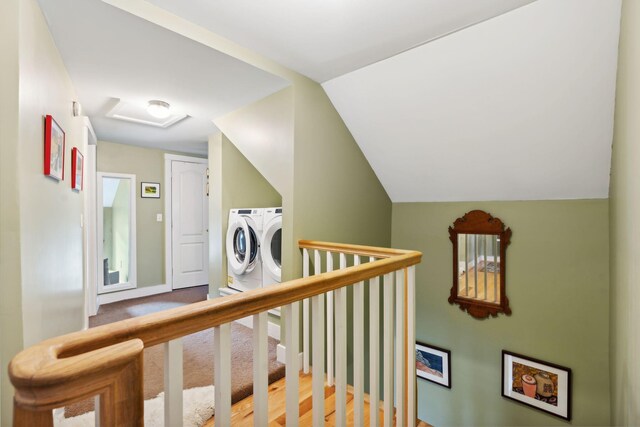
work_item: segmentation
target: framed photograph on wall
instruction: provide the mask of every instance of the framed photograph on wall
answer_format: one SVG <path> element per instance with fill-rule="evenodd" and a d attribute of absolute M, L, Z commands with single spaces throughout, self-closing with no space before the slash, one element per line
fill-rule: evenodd
<path fill-rule="evenodd" d="M 503 350 L 502 355 L 502 396 L 549 413 L 568 421 L 571 419 L 571 370 L 565 367 Z"/>
<path fill-rule="evenodd" d="M 71 163 L 72 173 L 72 177 L 71 184 L 72 190 L 83 191 L 83 178 L 84 158 L 82 154 L 75 146 L 72 150 L 72 159 Z"/>
<path fill-rule="evenodd" d="M 57 180 L 64 180 L 65 134 L 61 127 L 60 127 L 50 114 L 45 116 L 44 165 L 44 175 L 48 176 Z"/>
<path fill-rule="evenodd" d="M 416 372 L 418 377 L 430 381 L 451 389 L 451 354 L 449 350 L 444 349 L 434 346 L 416 342 Z"/>
<path fill-rule="evenodd" d="M 160 198 L 160 184 L 151 182 L 141 182 L 141 198 Z"/>

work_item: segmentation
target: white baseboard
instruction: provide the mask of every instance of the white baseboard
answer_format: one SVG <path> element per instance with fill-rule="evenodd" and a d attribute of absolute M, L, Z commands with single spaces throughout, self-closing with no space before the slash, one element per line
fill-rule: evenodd
<path fill-rule="evenodd" d="M 279 344 L 277 345 L 276 354 L 277 358 L 276 360 L 280 363 L 285 364 L 286 362 L 286 348 L 283 344 Z M 298 361 L 298 365 L 302 371 L 303 358 L 303 354 L 301 351 L 299 354 Z"/>
<path fill-rule="evenodd" d="M 271 322 L 267 322 L 268 330 L 268 335 L 279 341 L 280 341 L 280 326 Z"/>
<path fill-rule="evenodd" d="M 119 301 L 154 295 L 172 291 L 171 286 L 166 284 L 144 287 L 122 291 L 114 292 L 98 295 L 98 305 L 107 304 Z"/>
<path fill-rule="evenodd" d="M 278 344 L 277 347 L 276 356 L 277 356 L 276 360 L 279 362 L 284 364 L 286 361 L 286 348 L 283 344 Z"/>

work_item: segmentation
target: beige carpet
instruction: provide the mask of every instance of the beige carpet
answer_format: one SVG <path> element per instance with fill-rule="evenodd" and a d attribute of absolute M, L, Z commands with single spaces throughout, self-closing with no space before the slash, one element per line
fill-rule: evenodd
<path fill-rule="evenodd" d="M 208 286 L 201 286 L 133 300 L 123 301 L 101 306 L 97 315 L 90 318 L 90 326 L 92 327 L 200 301 L 206 300 Z M 183 338 L 184 355 L 183 360 L 184 390 L 213 384 L 214 375 L 213 366 L 214 349 L 213 344 L 213 330 L 209 329 Z M 232 402 L 234 403 L 252 394 L 252 357 L 253 353 L 252 338 L 252 329 L 233 323 L 231 328 L 232 378 Z M 164 390 L 164 350 L 162 345 L 144 349 L 144 398 L 148 399 L 156 396 Z M 269 338 L 268 348 L 269 356 L 269 384 L 285 376 L 285 365 L 276 361 L 277 340 Z M 93 398 L 70 406 L 65 409 L 65 417 L 71 417 L 93 410 Z"/>

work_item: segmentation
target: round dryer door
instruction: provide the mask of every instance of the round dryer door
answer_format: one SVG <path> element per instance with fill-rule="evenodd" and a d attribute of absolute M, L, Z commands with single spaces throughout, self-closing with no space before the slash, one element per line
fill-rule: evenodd
<path fill-rule="evenodd" d="M 263 267 L 273 279 L 280 283 L 281 279 L 281 250 L 282 228 L 282 216 L 278 216 L 273 218 L 267 223 L 263 229 L 263 234 L 261 244 L 261 252 L 263 263 Z"/>
<path fill-rule="evenodd" d="M 238 217 L 229 225 L 227 235 L 226 244 L 227 256 L 231 270 L 236 274 L 241 275 L 252 271 L 255 266 L 258 253 L 258 242 L 256 234 L 254 230 L 243 217 Z"/>

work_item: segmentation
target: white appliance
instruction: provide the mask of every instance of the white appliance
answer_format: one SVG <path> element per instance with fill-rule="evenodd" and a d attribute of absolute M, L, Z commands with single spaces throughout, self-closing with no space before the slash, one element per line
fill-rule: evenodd
<path fill-rule="evenodd" d="M 228 286 L 239 291 L 244 291 L 256 289 L 262 287 L 262 266 L 259 247 L 262 234 L 263 218 L 263 209 L 248 208 L 250 209 L 230 209 L 228 230 L 226 240 L 226 251 L 228 263 Z"/>
<path fill-rule="evenodd" d="M 263 287 L 281 283 L 281 262 L 282 232 L 282 207 L 275 208 L 265 208 L 263 219 L 264 223 L 262 237 L 260 246 L 263 265 Z"/>

